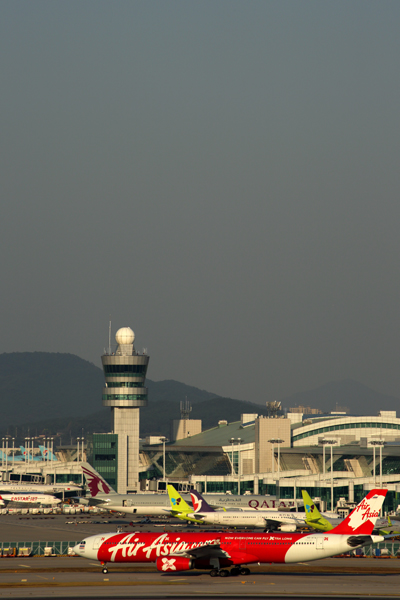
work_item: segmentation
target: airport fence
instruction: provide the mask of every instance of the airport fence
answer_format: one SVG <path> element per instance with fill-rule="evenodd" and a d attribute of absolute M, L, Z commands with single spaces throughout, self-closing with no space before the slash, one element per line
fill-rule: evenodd
<path fill-rule="evenodd" d="M 400 558 L 400 542 L 394 542 L 386 541 L 388 542 L 383 542 L 362 548 L 358 552 L 366 556 L 392 556 Z"/>
<path fill-rule="evenodd" d="M 0 556 L 4 558 L 10 557 L 45 556 L 63 556 L 72 554 L 72 549 L 80 540 L 76 541 L 38 541 L 0 542 Z"/>

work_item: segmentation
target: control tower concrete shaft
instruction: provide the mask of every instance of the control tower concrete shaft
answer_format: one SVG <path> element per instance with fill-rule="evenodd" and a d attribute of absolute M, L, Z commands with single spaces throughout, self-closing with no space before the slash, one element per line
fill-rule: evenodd
<path fill-rule="evenodd" d="M 147 389 L 145 385 L 145 381 L 149 359 L 149 355 L 137 353 L 134 347 L 135 334 L 130 327 L 124 327 L 117 331 L 115 338 L 118 345 L 115 353 L 106 354 L 102 356 L 102 362 L 105 379 L 105 385 L 102 398 L 104 406 L 110 407 L 112 412 L 114 434 L 118 434 L 117 469 L 118 493 L 124 493 L 131 491 L 137 491 L 139 487 L 139 426 L 140 418 L 139 411 L 140 407 L 147 406 Z"/>

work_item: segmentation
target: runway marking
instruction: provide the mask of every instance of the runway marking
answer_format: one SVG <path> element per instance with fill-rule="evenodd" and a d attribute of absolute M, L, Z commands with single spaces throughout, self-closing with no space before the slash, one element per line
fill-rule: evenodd
<path fill-rule="evenodd" d="M 129 586 L 157 586 L 174 585 L 176 582 L 154 581 L 145 581 L 141 582 L 125 581 L 114 581 L 104 580 L 96 582 L 54 582 L 56 581 L 48 582 L 29 582 L 25 579 L 20 582 L 0 583 L 0 589 L 13 588 L 46 588 L 67 587 L 71 587 L 75 588 L 80 587 L 97 587 L 106 585 L 110 587 Z M 176 585 L 188 585 L 187 583 L 177 582 Z"/>
<path fill-rule="evenodd" d="M 31 565 L 27 565 L 19 564 L 18 566 L 29 568 L 31 568 Z"/>

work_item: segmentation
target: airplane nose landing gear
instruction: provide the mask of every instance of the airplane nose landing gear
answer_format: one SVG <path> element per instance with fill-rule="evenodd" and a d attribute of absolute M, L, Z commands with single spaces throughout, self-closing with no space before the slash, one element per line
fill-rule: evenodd
<path fill-rule="evenodd" d="M 108 572 L 108 568 L 107 568 L 105 563 L 103 562 L 101 562 L 102 568 L 103 566 L 102 571 L 105 574 L 109 573 Z"/>

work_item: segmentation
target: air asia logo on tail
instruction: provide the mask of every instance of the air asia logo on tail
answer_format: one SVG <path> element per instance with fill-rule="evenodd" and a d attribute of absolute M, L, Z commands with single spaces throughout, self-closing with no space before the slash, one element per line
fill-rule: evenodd
<path fill-rule="evenodd" d="M 358 527 L 363 523 L 373 518 L 379 517 L 379 510 L 374 510 L 371 504 L 375 504 L 375 502 L 378 498 L 378 496 L 374 496 L 369 502 L 364 499 L 362 501 L 355 509 L 351 514 L 349 520 L 348 525 L 354 530 Z"/>
<path fill-rule="evenodd" d="M 90 490 L 91 496 L 94 497 L 99 493 L 103 492 L 103 493 L 107 494 L 110 492 L 110 488 L 104 480 L 103 480 L 95 473 L 82 466 L 83 471 L 85 476 L 87 480 L 88 486 Z"/>
<path fill-rule="evenodd" d="M 334 533 L 343 534 L 364 534 L 368 535 L 372 534 L 373 529 L 380 512 L 383 502 L 387 493 L 387 489 L 375 489 L 370 491 L 367 495 L 356 507 L 345 520 L 336 527 L 333 531 Z"/>

